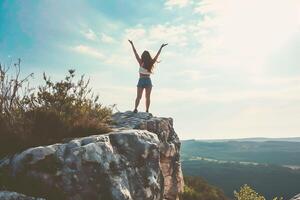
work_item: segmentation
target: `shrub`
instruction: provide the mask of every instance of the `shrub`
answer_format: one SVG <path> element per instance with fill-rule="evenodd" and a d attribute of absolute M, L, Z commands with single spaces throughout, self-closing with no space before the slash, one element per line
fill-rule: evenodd
<path fill-rule="evenodd" d="M 223 191 L 216 187 L 210 185 L 200 177 L 193 177 L 185 176 L 184 179 L 185 184 L 184 189 L 184 191 L 180 198 L 182 200 L 224 200 L 228 199 L 223 192 Z M 254 190 L 249 186 L 245 184 L 240 189 L 240 191 L 234 191 L 234 194 L 235 200 L 266 200 L 265 197 L 264 197 L 260 195 Z M 275 200 L 283 200 L 282 196 L 281 198 L 276 197 L 272 199 Z"/>
<path fill-rule="evenodd" d="M 224 193 L 218 188 L 210 185 L 200 177 L 193 177 L 185 176 L 184 179 L 185 185 L 183 194 L 182 194 L 180 199 L 185 200 L 227 200 L 227 199 Z"/>
<path fill-rule="evenodd" d="M 34 88 L 30 88 L 30 81 L 33 74 L 29 75 L 23 79 L 20 79 L 20 60 L 14 66 L 13 64 L 15 75 L 8 74 L 13 70 L 11 66 L 7 67 L 0 65 L 0 135 L 1 139 L 0 144 L 0 157 L 32 146 L 49 144 L 61 141 L 66 138 L 70 138 L 86 136 L 92 134 L 102 134 L 110 131 L 109 126 L 111 119 L 112 109 L 99 103 L 99 96 L 94 94 L 89 86 L 89 78 L 87 81 L 83 75 L 77 82 L 74 80 L 75 74 L 75 70 L 70 70 L 63 80 L 55 82 L 50 79 L 44 72 L 43 76 L 44 84 Z"/>
<path fill-rule="evenodd" d="M 239 192 L 234 191 L 234 195 L 236 200 L 266 200 L 265 197 L 264 197 L 260 195 L 254 190 L 249 186 L 246 184 L 241 187 Z M 272 200 L 283 200 L 283 198 L 280 198 L 276 197 Z"/>

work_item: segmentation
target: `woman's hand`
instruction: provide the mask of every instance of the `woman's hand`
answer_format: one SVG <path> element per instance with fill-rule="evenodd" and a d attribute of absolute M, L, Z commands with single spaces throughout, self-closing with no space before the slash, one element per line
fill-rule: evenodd
<path fill-rule="evenodd" d="M 161 45 L 161 49 L 162 48 L 168 45 L 168 43 L 165 43 Z"/>
<path fill-rule="evenodd" d="M 156 62 L 162 50 L 162 48 L 168 45 L 168 43 L 163 43 L 157 53 L 155 57 L 153 58 L 154 62 Z"/>
<path fill-rule="evenodd" d="M 132 45 L 133 44 L 132 40 L 129 40 L 128 38 L 129 43 Z"/>

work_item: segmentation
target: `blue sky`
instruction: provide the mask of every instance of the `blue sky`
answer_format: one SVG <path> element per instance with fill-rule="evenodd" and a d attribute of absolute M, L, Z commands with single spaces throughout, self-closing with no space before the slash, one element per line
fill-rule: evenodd
<path fill-rule="evenodd" d="M 138 76 L 138 66 L 127 40 L 132 38 L 140 54 L 146 48 L 151 54 L 155 54 L 161 44 L 165 42 L 170 43 L 163 51 L 160 58 L 161 62 L 155 66 L 155 72 L 152 77 L 153 85 L 151 112 L 155 115 L 173 117 L 175 121 L 175 127 L 181 139 L 200 138 L 286 137 L 300 136 L 300 2 L 296 0 L 179 0 L 164 0 L 148 1 L 126 0 L 107 1 L 89 0 L 85 1 L 75 0 L 40 0 L 0 0 L 0 62 L 6 64 L 18 58 L 22 58 L 22 71 L 24 75 L 31 72 L 35 73 L 34 83 L 42 82 L 41 75 L 44 71 L 57 80 L 62 78 L 68 69 L 76 69 L 78 75 L 83 74 L 91 78 L 91 84 L 105 105 L 117 104 L 117 108 L 122 111 L 132 110 L 134 101 Z M 144 110 L 144 98 L 139 110 Z"/>

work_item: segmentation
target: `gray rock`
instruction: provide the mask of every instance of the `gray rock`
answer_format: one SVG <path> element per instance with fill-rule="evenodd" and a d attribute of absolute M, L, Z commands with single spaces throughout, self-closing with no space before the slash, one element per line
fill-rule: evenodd
<path fill-rule="evenodd" d="M 184 186 L 182 171 L 181 172 L 180 153 L 180 141 L 173 127 L 173 119 L 171 118 L 153 117 L 153 115 L 149 113 L 143 112 L 135 113 L 128 111 L 124 113 L 118 113 L 114 114 L 113 119 L 116 123 L 115 127 L 124 128 L 124 127 L 143 130 L 147 130 L 156 134 L 160 141 L 160 164 L 161 168 L 164 178 L 164 198 L 173 200 L 178 199 L 178 194 L 183 192 L 183 184 Z"/>
<path fill-rule="evenodd" d="M 42 198 L 37 198 L 26 196 L 22 194 L 14 192 L 6 191 L 0 191 L 0 199 L 3 200 L 46 200 Z"/>
<path fill-rule="evenodd" d="M 14 182 L 14 187 L 25 194 L 44 197 L 48 199 L 56 199 L 79 200 L 83 199 L 96 200 L 126 200 L 143 200 L 178 199 L 178 194 L 183 191 L 183 180 L 179 158 L 180 142 L 173 128 L 173 122 L 171 118 L 158 118 L 146 113 L 138 113 L 126 112 L 124 113 L 116 113 L 113 117 L 115 124 L 112 132 L 102 135 L 95 135 L 82 138 L 77 138 L 65 143 L 31 148 L 13 156 L 0 161 L 0 173 L 4 174 L 4 177 Z"/>
<path fill-rule="evenodd" d="M 299 194 L 295 196 L 291 199 L 289 200 L 300 200 L 300 194 Z"/>

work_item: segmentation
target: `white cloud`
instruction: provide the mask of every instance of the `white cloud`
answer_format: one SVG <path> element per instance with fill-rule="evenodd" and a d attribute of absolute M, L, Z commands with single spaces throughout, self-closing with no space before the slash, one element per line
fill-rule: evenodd
<path fill-rule="evenodd" d="M 283 137 L 287 132 L 289 137 L 295 137 L 299 135 L 299 128 L 300 107 L 292 105 L 284 104 L 270 104 L 266 105 L 253 105 L 247 106 L 241 109 L 237 112 L 218 122 L 218 129 L 215 125 L 210 127 L 207 132 L 212 132 L 217 133 L 219 128 L 225 131 L 221 134 L 221 138 L 226 138 L 230 137 L 234 138 L 249 137 L 266 137 L 264 136 L 273 137 Z"/>
<path fill-rule="evenodd" d="M 262 77 L 256 76 L 249 79 L 254 83 L 260 85 L 267 85 L 271 86 L 284 87 L 296 85 L 300 85 L 300 76 L 296 76 L 280 77 L 276 76 L 270 77 Z"/>
<path fill-rule="evenodd" d="M 207 74 L 201 73 L 201 71 L 200 70 L 188 69 L 187 70 L 183 70 L 177 73 L 177 76 L 184 78 L 187 80 L 196 81 L 201 80 L 214 79 L 218 76 L 214 74 Z"/>
<path fill-rule="evenodd" d="M 127 46 L 127 39 L 130 39 L 135 41 L 139 41 L 143 46 L 147 47 L 159 44 L 166 43 L 170 43 L 171 45 L 182 46 L 186 46 L 188 41 L 188 36 L 187 27 L 184 25 L 179 25 L 161 24 L 157 24 L 146 28 L 139 26 L 131 28 L 125 30 L 124 40 Z"/>
<path fill-rule="evenodd" d="M 120 68 L 132 69 L 133 67 L 132 68 L 133 64 L 130 61 L 129 56 L 117 54 L 109 54 L 105 60 L 104 62 L 108 64 L 115 65 L 113 66 L 118 66 Z"/>
<path fill-rule="evenodd" d="M 299 31 L 299 21 L 298 21 L 300 5 L 300 1 L 294 0 L 287 1 L 283 0 L 274 1 L 272 0 L 266 0 L 262 1 L 258 0 L 249 1 L 245 0 L 224 0 L 220 1 L 210 0 L 203 0 L 197 4 L 194 11 L 202 15 L 203 19 L 198 25 L 198 34 L 202 36 L 198 40 L 202 47 L 199 53 L 199 57 L 205 54 L 210 58 L 206 61 L 214 60 L 218 60 L 219 64 L 228 67 L 238 67 L 242 70 L 255 74 L 259 74 L 263 73 L 267 63 L 274 51 L 278 50 L 294 35 Z M 204 34 L 202 30 L 208 30 L 210 34 Z"/>
<path fill-rule="evenodd" d="M 89 46 L 83 45 L 79 45 L 77 46 L 71 48 L 71 49 L 76 52 L 82 54 L 94 57 L 98 59 L 104 59 L 104 55 L 97 49 L 93 48 Z"/>
<path fill-rule="evenodd" d="M 114 38 L 106 34 L 102 33 L 101 36 L 101 41 L 105 43 L 115 43 L 116 42 Z"/>
<path fill-rule="evenodd" d="M 214 15 L 221 12 L 221 11 L 225 9 L 225 8 L 228 4 L 228 0 L 226 0 L 215 2 L 211 0 L 203 0 L 199 2 L 198 2 L 194 8 L 194 12 L 197 13 L 204 15 L 210 14 L 208 15 Z"/>
<path fill-rule="evenodd" d="M 189 0 L 166 0 L 165 5 L 166 8 L 168 9 L 172 9 L 173 7 L 177 7 L 181 8 L 187 6 L 189 2 Z"/>
<path fill-rule="evenodd" d="M 114 43 L 116 42 L 114 38 L 109 35 L 108 35 L 104 33 L 102 33 L 99 35 L 92 30 L 93 29 L 88 29 L 87 31 L 83 31 L 81 32 L 86 39 L 93 41 L 100 41 L 104 43 Z"/>
<path fill-rule="evenodd" d="M 140 27 L 137 27 L 133 28 L 129 28 L 125 30 L 125 40 L 129 39 L 132 40 L 137 40 L 141 39 L 145 37 L 146 31 L 144 28 Z"/>
<path fill-rule="evenodd" d="M 188 45 L 187 44 L 187 31 L 185 26 L 183 25 L 176 26 L 174 25 L 163 25 L 159 24 L 159 25 L 154 26 L 149 29 L 149 40 L 159 41 L 164 42 L 168 42 L 172 44 L 176 44 L 182 46 Z"/>
<path fill-rule="evenodd" d="M 88 31 L 83 31 L 82 33 L 86 39 L 94 41 L 98 40 L 97 39 L 96 33 L 91 29 L 86 30 Z"/>

